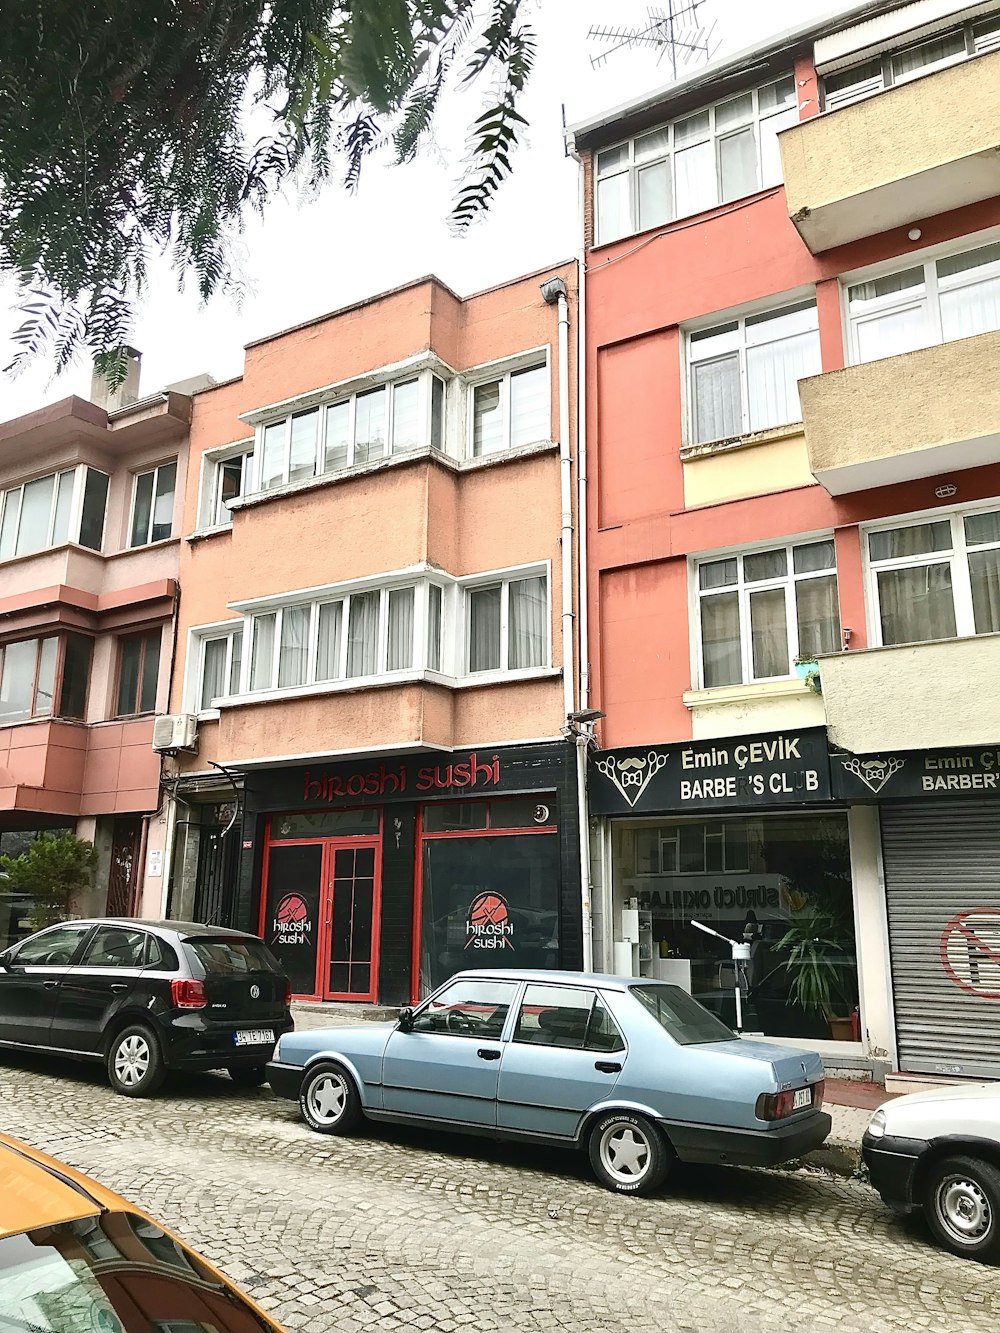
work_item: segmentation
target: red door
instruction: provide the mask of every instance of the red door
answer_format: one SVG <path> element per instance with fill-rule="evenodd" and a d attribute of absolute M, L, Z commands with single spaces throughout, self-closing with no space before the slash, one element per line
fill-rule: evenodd
<path fill-rule="evenodd" d="M 374 839 L 345 838 L 328 840 L 325 847 L 321 915 L 323 930 L 318 991 L 324 998 L 374 1001 L 377 993 L 378 931 L 380 888 L 380 847 Z"/>

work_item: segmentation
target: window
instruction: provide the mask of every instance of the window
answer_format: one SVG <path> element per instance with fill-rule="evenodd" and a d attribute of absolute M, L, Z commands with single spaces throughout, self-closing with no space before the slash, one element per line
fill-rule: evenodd
<path fill-rule="evenodd" d="M 90 926 L 60 925 L 28 939 L 17 949 L 16 960 L 20 966 L 65 966 L 70 963 L 84 937 L 90 931 Z"/>
<path fill-rule="evenodd" d="M 156 703 L 161 637 L 161 629 L 121 638 L 119 646 L 118 682 L 116 704 L 116 716 L 121 717 L 154 712 Z"/>
<path fill-rule="evenodd" d="M 970 22 L 951 30 L 827 75 L 824 79 L 824 110 L 831 111 L 885 89 L 946 67 L 969 57 L 1000 47 L 1000 15 L 993 15 L 977 22 Z"/>
<path fill-rule="evenodd" d="M 625 1049 L 624 1041 L 601 999 L 593 990 L 576 990 L 568 987 L 528 985 L 525 992 L 513 1038 L 515 1042 L 593 1051 L 620 1051 Z"/>
<path fill-rule="evenodd" d="M 202 656 L 198 705 L 201 710 L 213 708 L 215 699 L 240 693 L 242 656 L 243 626 L 242 622 L 227 632 L 207 635 L 200 639 Z"/>
<path fill-rule="evenodd" d="M 872 579 L 872 593 L 880 643 L 885 646 L 1000 632 L 1000 509 L 932 518 L 898 527 L 874 530 L 868 533 L 868 550 Z"/>
<path fill-rule="evenodd" d="M 147 941 L 147 934 L 140 930 L 118 927 L 99 927 L 85 950 L 80 962 L 81 967 L 108 968 L 142 968 Z"/>
<path fill-rule="evenodd" d="M 595 214 L 598 244 L 708 209 L 781 183 L 781 165 L 776 134 L 799 119 L 794 78 L 790 75 L 781 80 L 704 109 L 671 124 L 596 154 Z"/>
<path fill-rule="evenodd" d="M 702 677 L 703 687 L 710 688 L 789 676 L 796 657 L 813 657 L 839 648 L 839 615 L 834 542 L 831 538 L 794 546 L 784 546 L 702 562 L 697 568 Z"/>
<path fill-rule="evenodd" d="M 129 546 L 133 548 L 170 538 L 172 529 L 176 474 L 176 462 L 172 461 L 135 476 Z"/>
<path fill-rule="evenodd" d="M 479 457 L 529 444 L 547 440 L 551 432 L 550 399 L 550 376 L 548 366 L 544 364 L 511 372 L 499 379 L 472 386 L 472 456 Z"/>
<path fill-rule="evenodd" d="M 635 832 L 635 874 L 643 876 L 654 876 L 664 874 L 743 873 L 750 869 L 748 824 L 744 820 L 715 821 L 708 823 L 691 822 L 662 826 L 646 825 Z"/>
<path fill-rule="evenodd" d="M 0 724 L 53 715 L 69 718 L 80 718 L 84 716 L 92 646 L 92 640 L 82 635 L 69 634 L 10 643 L 0 648 Z"/>
<path fill-rule="evenodd" d="M 74 541 L 93 549 L 101 550 L 109 479 L 105 474 L 84 465 L 29 481 L 0 494 L 0 559 L 8 559 Z"/>
<path fill-rule="evenodd" d="M 861 363 L 933 345 L 1000 329 L 1000 242 L 969 251 L 918 264 L 904 270 L 848 286 L 848 300 L 853 360 Z"/>
<path fill-rule="evenodd" d="M 386 384 L 267 423 L 260 430 L 258 490 L 267 490 L 373 462 L 380 458 L 399 455 L 428 444 L 441 449 L 444 418 L 445 387 L 443 381 L 426 371 L 410 378 Z M 249 480 L 244 471 L 243 485 Z"/>
<path fill-rule="evenodd" d="M 507 1014 L 518 990 L 517 983 L 480 981 L 475 979 L 464 979 L 455 982 L 439 992 L 415 1018 L 412 1031 L 417 1032 L 438 1032 L 454 1036 L 484 1039 L 500 1039 Z"/>
<path fill-rule="evenodd" d="M 442 666 L 443 642 L 443 589 L 438 585 L 431 583 L 428 587 L 428 623 L 427 666 L 429 670 L 440 671 Z"/>
<path fill-rule="evenodd" d="M 540 667 L 548 662 L 548 599 L 547 580 L 543 575 L 529 578 L 508 580 L 468 589 L 466 593 L 468 648 L 468 669 L 470 673 Z"/>
<path fill-rule="evenodd" d="M 631 987 L 631 993 L 676 1043 L 683 1045 L 739 1040 L 735 1033 L 678 986 L 649 984 Z"/>
<path fill-rule="evenodd" d="M 250 491 L 254 453 L 252 447 L 220 457 L 206 456 L 202 495 L 200 523 L 205 528 L 227 526 L 232 524 L 231 503 Z"/>
<path fill-rule="evenodd" d="M 736 319 L 709 329 L 692 331 L 688 339 L 692 444 L 731 438 L 800 420 L 798 379 L 821 371 L 817 310 L 814 301 L 792 306 Z"/>

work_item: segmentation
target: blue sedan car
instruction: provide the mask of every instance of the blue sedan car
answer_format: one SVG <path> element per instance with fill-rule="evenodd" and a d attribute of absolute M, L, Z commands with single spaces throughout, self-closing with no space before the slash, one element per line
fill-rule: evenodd
<path fill-rule="evenodd" d="M 403 1009 L 396 1023 L 370 1023 L 284 1034 L 266 1071 L 274 1092 L 299 1103 L 305 1123 L 318 1132 L 342 1135 L 366 1119 L 451 1127 L 459 1132 L 585 1149 L 598 1179 L 612 1191 L 646 1195 L 663 1183 L 673 1161 L 775 1166 L 819 1146 L 830 1132 L 831 1118 L 822 1112 L 823 1065 L 817 1054 L 763 1042 L 742 1040 L 679 987 L 644 979 L 579 973 L 500 970 L 460 973 L 415 1009 Z"/>

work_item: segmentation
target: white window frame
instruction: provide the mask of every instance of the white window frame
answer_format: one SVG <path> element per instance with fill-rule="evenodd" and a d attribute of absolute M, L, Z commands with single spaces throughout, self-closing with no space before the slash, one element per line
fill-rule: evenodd
<path fill-rule="evenodd" d="M 990 513 L 1000 510 L 1000 498 L 970 506 L 951 506 L 863 526 L 861 530 L 866 607 L 869 627 L 869 642 L 872 647 L 902 647 L 906 645 L 885 645 L 883 639 L 878 579 L 878 572 L 946 564 L 950 564 L 957 639 L 978 637 L 975 625 L 971 578 L 968 561 L 969 553 L 1000 548 L 1000 543 L 982 543 L 971 546 L 966 541 L 964 519 L 979 513 Z M 870 553 L 870 536 L 875 533 L 919 526 L 948 520 L 951 527 L 952 545 L 950 550 L 874 561 Z M 915 640 L 919 643 L 947 642 L 947 640 Z"/>
<path fill-rule="evenodd" d="M 788 298 L 782 297 L 781 304 L 759 307 L 741 308 L 730 314 L 713 315 L 708 319 L 703 318 L 684 327 L 683 345 L 684 367 L 682 394 L 686 445 L 709 444 L 714 440 L 699 441 L 697 436 L 695 395 L 693 391 L 694 366 L 728 358 L 732 351 L 702 358 L 692 355 L 692 337 L 708 334 L 729 324 L 736 323 L 737 351 L 739 362 L 741 405 L 741 422 L 740 437 L 756 433 L 750 424 L 750 403 L 746 330 L 747 320 L 778 318 L 797 309 L 811 306 L 816 313 L 817 374 L 822 370 L 818 309 L 815 295 L 813 291 Z M 801 411 L 798 418 L 759 429 L 778 430 L 801 422 Z"/>
<path fill-rule="evenodd" d="M 219 491 L 224 464 L 233 462 L 237 458 L 242 459 L 240 498 L 249 493 L 252 482 L 255 439 L 251 437 L 206 451 L 202 457 L 198 512 L 198 531 L 212 531 L 232 527 L 232 513 L 229 509 L 225 518 L 220 518 L 221 506 Z"/>
<path fill-rule="evenodd" d="M 488 575 L 480 575 L 460 580 L 461 596 L 460 615 L 462 640 L 461 645 L 460 674 L 472 681 L 490 680 L 496 677 L 509 678 L 535 674 L 552 666 L 552 589 L 550 565 L 541 565 L 526 566 L 510 570 L 496 571 Z M 546 586 L 545 639 L 543 650 L 543 662 L 536 666 L 521 668 L 508 667 L 510 651 L 509 634 L 509 606 L 510 584 L 532 578 L 544 578 Z M 501 589 L 500 622 L 500 667 L 473 671 L 470 664 L 471 646 L 470 620 L 471 608 L 469 593 L 498 585 Z"/>
<path fill-rule="evenodd" d="M 923 310 L 924 334 L 921 341 L 909 350 L 945 345 L 940 304 L 940 284 L 936 266 L 940 261 L 966 254 L 1000 243 L 1000 231 L 993 229 L 904 257 L 899 256 L 866 269 L 842 275 L 840 279 L 842 316 L 847 335 L 845 341 L 851 365 L 869 364 L 873 361 L 905 353 L 886 353 L 886 357 L 861 360 L 858 332 L 859 327 L 886 315 L 917 307 Z M 879 299 L 878 306 L 853 316 L 850 307 L 850 287 L 869 281 L 874 281 L 917 268 L 923 269 L 923 293 L 917 297 L 899 293 Z M 989 277 L 1000 277 L 1000 259 L 966 273 L 980 275 L 975 279 L 964 276 L 952 279 L 948 291 L 965 286 L 973 286 Z"/>
<path fill-rule="evenodd" d="M 834 550 L 834 564 L 827 569 L 796 573 L 794 569 L 794 549 L 834 541 L 834 532 L 829 531 L 732 550 L 701 554 L 691 562 L 693 644 L 695 657 L 693 677 L 700 689 L 733 689 L 766 682 L 795 678 L 794 665 L 799 653 L 797 606 L 794 590 L 797 583 L 833 576 L 837 579 L 838 617 L 840 592 L 838 567 Z M 701 606 L 703 599 L 737 593 L 740 624 L 740 648 L 741 680 L 727 685 L 706 685 L 705 680 Z M 777 676 L 758 677 L 753 674 L 750 595 L 771 589 L 784 588 L 789 671 Z M 786 553 L 786 574 L 774 578 L 748 581 L 744 578 L 744 558 L 781 549 Z M 702 566 L 733 559 L 737 561 L 737 583 L 711 589 L 700 589 L 700 570 Z"/>
<path fill-rule="evenodd" d="M 71 467 L 47 471 L 0 490 L 0 531 L 9 505 L 16 503 L 17 509 L 14 532 L 14 547 L 19 537 L 24 488 L 34 482 L 53 477 L 53 492 L 45 543 L 29 552 L 0 554 L 0 561 L 30 558 L 58 545 L 69 544 L 80 545 L 80 534 L 87 477 L 88 471 L 93 471 L 106 478 L 110 486 L 110 476 L 103 469 L 83 463 Z M 73 477 L 66 537 L 57 543 L 55 529 L 59 483 L 59 478 L 68 475 Z M 102 542 L 95 548 L 88 546 L 84 549 L 101 551 L 103 547 L 103 532 L 107 519 L 107 499 L 106 495 L 102 528 Z"/>
<path fill-rule="evenodd" d="M 178 457 L 166 458 L 152 466 L 144 467 L 132 473 L 131 497 L 128 515 L 128 524 L 126 534 L 126 549 L 139 550 L 154 543 L 151 536 L 154 523 L 159 473 L 173 465 L 175 472 L 173 502 L 171 513 L 170 533 L 164 538 L 157 538 L 156 542 L 172 540 L 175 525 L 177 501 L 180 491 L 181 476 Z M 147 525 L 145 539 L 133 545 L 132 540 L 138 485 L 142 477 L 153 475 L 153 483 L 149 519 Z"/>
<path fill-rule="evenodd" d="M 232 680 L 232 662 L 235 637 L 239 636 L 242 644 L 245 623 L 242 619 L 235 621 L 219 622 L 213 625 L 200 626 L 190 634 L 188 657 L 194 668 L 187 692 L 190 711 L 203 716 L 217 716 L 216 698 L 202 706 L 204 682 L 206 647 L 209 642 L 227 641 L 224 675 L 226 681 Z M 242 689 L 242 674 L 243 666 L 241 660 L 241 676 L 237 686 Z"/>
<path fill-rule="evenodd" d="M 593 214 L 596 246 L 609 244 L 642 230 L 668 225 L 686 216 L 731 204 L 738 199 L 781 185 L 780 171 L 776 180 L 766 180 L 760 126 L 780 115 L 793 123 L 798 120 L 798 97 L 793 71 L 752 88 L 738 91 L 707 106 L 699 106 L 665 124 L 653 126 L 630 138 L 603 145 L 593 153 Z M 675 126 L 706 112 L 709 117 L 708 134 L 700 142 L 711 142 L 713 151 L 715 190 L 715 201 L 692 213 L 677 213 L 675 153 L 694 147 L 696 141 L 675 147 Z M 719 144 L 745 131 L 749 125 L 754 130 L 756 182 L 749 194 L 723 201 L 722 177 Z M 639 172 L 665 161 L 669 161 L 671 216 L 641 228 L 639 222 Z M 628 216 L 626 228 L 616 235 L 604 237 L 599 234 L 599 183 L 626 173 L 629 177 L 627 190 Z M 739 125 L 716 130 L 716 109 L 748 94 L 752 97 L 752 111 L 749 119 Z M 775 110 L 760 113 L 760 93 L 790 80 L 794 83 L 792 101 Z M 669 145 L 666 152 L 647 158 L 636 158 L 636 142 L 651 134 L 667 132 Z M 626 149 L 627 159 L 623 165 L 601 172 L 600 157 L 621 148 Z"/>
<path fill-rule="evenodd" d="M 1000 48 L 1000 26 L 991 31 L 975 31 L 997 18 L 996 14 L 977 17 L 930 34 L 926 33 L 918 39 L 897 45 L 881 53 L 869 54 L 861 59 L 844 64 L 839 69 L 826 71 L 822 77 L 823 87 L 823 113 L 830 113 L 871 96 L 964 62 L 974 57 Z M 894 58 L 906 52 L 948 37 L 960 31 L 964 32 L 965 48 L 963 52 L 940 59 L 909 74 L 896 75 L 893 65 Z M 825 83 L 830 75 L 849 72 L 853 68 L 859 68 L 877 62 L 881 65 L 880 72 L 832 94 L 827 94 Z"/>
<path fill-rule="evenodd" d="M 366 467 L 388 458 L 404 458 L 430 446 L 444 450 L 447 433 L 448 379 L 439 369 L 416 365 L 379 382 L 360 386 L 348 393 L 333 393 L 318 397 L 307 396 L 280 413 L 275 412 L 257 422 L 249 489 L 245 494 L 264 495 L 299 485 L 306 485 L 322 477 L 343 476 L 358 467 Z M 359 464 L 355 463 L 357 399 L 379 390 L 385 392 L 384 442 L 380 454 L 371 454 Z M 311 477 L 289 481 L 291 427 L 292 419 L 313 411 L 318 413 L 314 462 Z M 418 395 L 417 422 L 417 444 L 411 447 L 397 450 L 394 446 L 396 389 L 415 382 Z M 343 468 L 325 470 L 327 422 L 329 410 L 344 404 L 348 405 L 347 460 Z M 283 447 L 283 467 L 280 482 L 267 488 L 263 487 L 264 440 L 266 429 L 283 425 L 285 429 Z M 437 378 L 443 385 L 441 440 L 433 444 L 433 382 Z"/>
<path fill-rule="evenodd" d="M 464 377 L 467 387 L 466 421 L 465 426 L 466 440 L 465 459 L 478 461 L 498 457 L 514 448 L 528 448 L 535 444 L 551 444 L 552 401 L 551 368 L 548 347 L 541 347 L 502 361 L 476 367 Z M 540 439 L 515 446 L 511 445 L 511 418 L 510 409 L 511 377 L 521 372 L 543 368 L 546 372 L 548 410 L 546 416 L 548 427 Z M 501 430 L 502 442 L 499 448 L 479 454 L 475 454 L 475 398 L 477 389 L 496 383 L 500 383 L 500 405 L 502 424 Z"/>

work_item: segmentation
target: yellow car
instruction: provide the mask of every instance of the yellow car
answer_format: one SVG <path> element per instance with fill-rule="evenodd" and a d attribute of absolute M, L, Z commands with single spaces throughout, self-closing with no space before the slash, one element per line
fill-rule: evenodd
<path fill-rule="evenodd" d="M 158 1333 L 162 1330 L 183 1330 L 187 1333 L 282 1333 L 282 1329 L 219 1272 L 140 1211 L 83 1174 L 0 1133 L 0 1333 Z"/>

